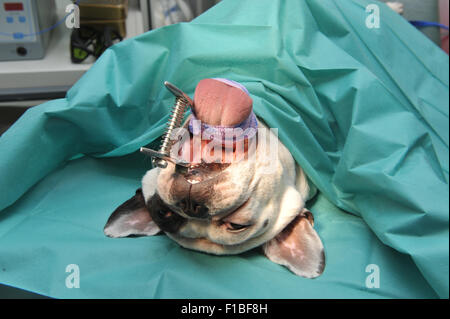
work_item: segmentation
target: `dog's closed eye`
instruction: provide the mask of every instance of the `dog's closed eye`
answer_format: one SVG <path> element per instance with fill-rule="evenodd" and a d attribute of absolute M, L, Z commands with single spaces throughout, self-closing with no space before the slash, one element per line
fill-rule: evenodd
<path fill-rule="evenodd" d="M 231 232 L 239 232 L 244 230 L 251 226 L 252 225 L 235 224 L 237 223 L 226 222 L 224 224 L 227 230 Z"/>

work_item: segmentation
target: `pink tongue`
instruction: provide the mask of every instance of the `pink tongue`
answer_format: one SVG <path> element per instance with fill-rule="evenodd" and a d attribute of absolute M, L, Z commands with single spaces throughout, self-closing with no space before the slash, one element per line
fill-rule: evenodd
<path fill-rule="evenodd" d="M 208 125 L 223 126 L 234 126 L 244 121 L 250 114 L 252 110 L 252 100 L 245 92 L 238 88 L 229 85 L 220 81 L 212 79 L 203 79 L 197 85 L 194 96 L 194 110 L 197 118 Z"/>

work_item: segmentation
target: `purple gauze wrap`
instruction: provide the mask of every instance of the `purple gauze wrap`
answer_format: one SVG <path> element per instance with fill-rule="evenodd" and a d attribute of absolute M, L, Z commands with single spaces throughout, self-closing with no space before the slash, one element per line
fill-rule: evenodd
<path fill-rule="evenodd" d="M 252 110 L 248 117 L 242 122 L 234 126 L 221 126 L 209 125 L 198 120 L 193 111 L 189 123 L 189 131 L 194 135 L 202 134 L 202 138 L 209 139 L 221 139 L 223 144 L 228 141 L 233 142 L 241 141 L 245 138 L 251 139 L 256 135 L 258 126 L 257 120 L 256 116 Z M 212 79 L 217 80 L 244 91 L 248 96 L 249 94 L 248 90 L 244 86 L 237 82 L 222 78 L 214 78 Z"/>

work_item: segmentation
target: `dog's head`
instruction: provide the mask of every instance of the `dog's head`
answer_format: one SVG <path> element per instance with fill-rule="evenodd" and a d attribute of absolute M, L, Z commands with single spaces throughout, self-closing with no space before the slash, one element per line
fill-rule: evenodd
<path fill-rule="evenodd" d="M 165 169 L 157 168 L 149 170 L 142 179 L 142 186 L 133 197 L 116 209 L 109 219 L 105 227 L 105 234 L 111 237 L 121 237 L 133 235 L 154 235 L 161 231 L 184 247 L 214 254 L 236 254 L 261 245 L 268 258 L 275 262 L 286 266 L 298 275 L 311 278 L 321 275 L 324 267 L 324 253 L 321 241 L 313 228 L 314 221 L 311 213 L 303 207 L 309 195 L 308 182 L 300 167 L 296 166 L 291 154 L 272 132 L 262 123 L 258 121 L 260 128 L 257 134 L 240 145 L 236 143 L 228 150 L 223 148 L 208 149 L 208 153 L 219 152 L 221 159 L 230 151 L 232 159 L 236 159 L 240 151 L 244 156 L 229 162 L 219 161 L 208 163 L 203 162 L 186 170 L 181 170 L 170 162 Z M 192 148 L 196 141 L 191 139 L 182 143 L 181 149 Z M 204 150 L 208 145 L 202 143 L 199 149 Z"/>

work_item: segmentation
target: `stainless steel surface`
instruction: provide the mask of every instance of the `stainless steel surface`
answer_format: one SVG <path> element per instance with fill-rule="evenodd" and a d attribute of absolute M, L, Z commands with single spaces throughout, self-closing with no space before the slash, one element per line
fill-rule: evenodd
<path fill-rule="evenodd" d="M 170 162 L 176 165 L 179 165 L 187 168 L 190 167 L 190 163 L 182 161 L 177 161 L 177 160 L 165 155 L 161 153 L 148 148 L 142 147 L 140 148 L 140 152 L 146 155 L 150 156 L 154 158 L 162 159 L 162 160 Z"/>
<path fill-rule="evenodd" d="M 183 163 L 170 158 L 170 151 L 173 144 L 171 138 L 173 131 L 181 126 L 184 116 L 185 112 L 188 107 L 192 107 L 193 103 L 189 96 L 182 91 L 170 82 L 166 81 L 165 80 L 164 84 L 169 91 L 176 97 L 176 101 L 169 118 L 167 125 L 166 130 L 163 136 L 161 146 L 158 152 L 148 149 L 144 149 L 144 152 L 148 154 L 153 157 L 153 165 L 162 168 L 167 168 L 167 161 L 173 162 L 175 164 L 181 166 L 187 166 Z M 143 150 L 143 148 L 141 148 L 141 153 Z"/>

